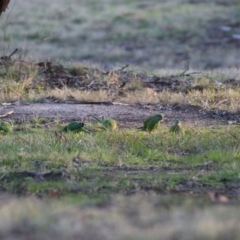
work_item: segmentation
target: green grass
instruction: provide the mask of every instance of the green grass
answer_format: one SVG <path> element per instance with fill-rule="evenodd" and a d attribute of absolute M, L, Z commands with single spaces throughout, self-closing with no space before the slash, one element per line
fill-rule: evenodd
<path fill-rule="evenodd" d="M 92 239 L 126 240 L 165 239 L 239 239 L 239 210 L 240 130 L 239 125 L 193 125 L 190 118 L 185 125 L 185 134 L 169 133 L 169 125 L 162 123 L 159 129 L 151 134 L 132 128 L 120 128 L 114 132 L 100 130 L 96 123 L 86 122 L 86 129 L 90 132 L 77 134 L 61 132 L 65 124 L 59 120 L 36 117 L 31 120 L 9 120 L 13 128 L 12 132 L 0 135 L 0 239 L 7 239 Z M 2 55 L 8 55 L 16 48 L 20 49 L 12 58 L 13 62 L 1 62 L 0 75 L 0 102 L 18 101 L 31 103 L 49 100 L 81 102 L 103 101 L 136 104 L 152 108 L 161 106 L 172 109 L 184 106 L 194 106 L 207 113 L 226 113 L 238 120 L 240 101 L 238 83 L 240 79 L 238 41 L 233 37 L 239 31 L 239 0 L 225 1 L 219 0 L 199 1 L 181 0 L 117 1 L 113 0 L 89 1 L 78 1 L 48 0 L 11 2 L 10 10 L 1 16 L 2 27 L 0 32 Z M 40 68 L 36 63 L 50 58 L 53 64 L 49 69 L 45 66 Z M 127 64 L 131 64 L 127 69 L 118 70 Z M 57 63 L 63 63 L 63 68 Z"/>
<path fill-rule="evenodd" d="M 135 183 L 135 178 L 139 179 L 141 185 L 155 183 L 165 189 L 172 189 L 180 182 L 188 181 L 194 176 L 198 178 L 197 185 L 210 178 L 209 185 L 213 187 L 217 184 L 221 183 L 218 176 L 226 176 L 227 182 L 238 179 L 240 154 L 238 136 L 239 129 L 238 126 L 231 126 L 226 128 L 225 126 L 207 127 L 208 128 L 197 127 L 193 128 L 186 126 L 185 134 L 179 134 L 170 133 L 168 127 L 163 125 L 159 130 L 151 134 L 135 130 L 122 129 L 114 133 L 107 131 L 102 131 L 90 133 L 61 133 L 61 127 L 52 127 L 47 129 L 44 127 L 32 128 L 28 125 L 19 127 L 15 125 L 15 131 L 6 135 L 2 135 L 0 147 L 1 152 L 0 161 L 0 169 L 2 169 L 4 185 L 9 185 L 20 177 L 16 174 L 5 177 L 6 173 L 28 170 L 44 172 L 49 171 L 62 171 L 66 172 L 66 177 L 74 180 L 81 185 L 82 183 L 94 193 L 96 189 L 104 185 L 108 194 L 115 193 L 123 190 L 127 191 L 132 188 Z M 29 181 L 29 177 L 27 177 L 26 186 L 28 190 L 28 183 L 32 193 L 32 186 L 36 187 L 36 192 L 43 187 L 52 188 L 51 181 L 44 185 Z M 63 185 L 63 189 L 68 190 L 68 185 L 64 176 L 63 179 L 58 179 Z M 88 166 L 81 168 L 81 162 L 88 161 Z M 211 171 L 207 171 L 208 166 L 204 163 L 211 161 L 210 167 Z M 72 161 L 77 158 L 79 166 L 75 166 Z M 169 172 L 176 173 L 170 176 L 170 182 L 167 181 Z M 200 172 L 201 166 L 207 172 Z M 52 184 L 59 188 L 59 182 Z M 186 176 L 185 171 L 190 173 Z M 46 125 L 46 121 L 41 120 Z M 91 129 L 91 124 L 87 127 Z M 60 132 L 57 136 L 55 132 Z M 151 167 L 153 170 L 151 174 Z"/>
<path fill-rule="evenodd" d="M 58 123 L 53 124 L 50 120 L 37 118 L 29 123 L 13 123 L 14 131 L 5 135 L 1 135 L 0 152 L 0 181 L 1 185 L 0 214 L 4 217 L 0 221 L 1 238 L 13 236 L 17 230 L 17 236 L 30 236 L 35 239 L 42 239 L 44 234 L 45 239 L 50 239 L 53 234 L 60 239 L 72 239 L 76 236 L 82 236 L 86 239 L 91 239 L 97 235 L 104 239 L 112 239 L 112 233 L 115 239 L 159 239 L 159 234 L 165 239 L 171 239 L 177 236 L 178 239 L 223 239 L 227 238 L 238 239 L 239 233 L 236 223 L 238 219 L 238 196 L 235 191 L 240 182 L 239 175 L 239 164 L 240 156 L 238 136 L 240 131 L 238 126 L 194 127 L 185 125 L 185 134 L 174 134 L 169 132 L 168 126 L 162 124 L 160 129 L 151 134 L 132 129 L 121 129 L 115 132 L 103 131 L 77 134 L 61 132 L 62 124 Z M 217 192 L 228 196 L 228 202 L 224 204 L 217 198 L 213 204 L 206 193 Z M 91 122 L 85 125 L 90 130 L 95 128 Z M 73 166 L 73 160 L 78 160 L 79 166 Z M 80 166 L 85 161 L 90 161 L 88 166 Z M 50 173 L 47 175 L 38 175 L 42 173 Z"/>
<path fill-rule="evenodd" d="M 5 217 L 0 222 L 1 237 L 5 238 L 17 233 L 37 239 L 43 239 L 42 230 L 46 239 L 50 239 L 53 234 L 60 239 L 74 239 L 74 236 L 83 236 L 87 239 L 92 239 L 97 235 L 105 239 L 113 239 L 107 236 L 112 234 L 118 239 L 159 239 L 159 234 L 166 239 L 171 239 L 177 236 L 178 239 L 194 239 L 218 239 L 222 236 L 237 239 L 239 235 L 238 228 L 228 219 L 238 220 L 237 213 L 238 195 L 236 191 L 239 185 L 240 140 L 239 136 L 240 130 L 239 125 L 216 125 L 204 126 L 200 124 L 196 126 L 190 123 L 184 124 L 185 133 L 176 134 L 169 131 L 170 126 L 162 122 L 158 129 L 151 134 L 132 128 L 121 128 L 113 132 L 99 129 L 97 123 L 85 122 L 88 133 L 65 133 L 61 130 L 66 124 L 57 119 L 51 119 L 36 117 L 29 121 L 10 121 L 14 131 L 0 135 L 0 183 L 1 187 L 0 214 Z M 222 194 L 228 200 L 215 199 L 208 196 L 215 193 Z M 74 231 L 72 223 L 77 227 Z"/>

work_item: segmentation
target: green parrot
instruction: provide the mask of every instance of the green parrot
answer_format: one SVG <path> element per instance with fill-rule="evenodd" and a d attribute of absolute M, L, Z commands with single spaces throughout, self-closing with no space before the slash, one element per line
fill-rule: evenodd
<path fill-rule="evenodd" d="M 181 123 L 180 120 L 177 119 L 174 124 L 170 127 L 170 132 L 177 133 L 183 132 L 183 128 Z"/>
<path fill-rule="evenodd" d="M 6 122 L 0 122 L 0 133 L 5 134 L 12 132 L 12 125 L 10 123 Z"/>
<path fill-rule="evenodd" d="M 141 130 L 146 131 L 150 133 L 158 128 L 159 122 L 163 120 L 164 115 L 162 114 L 156 114 L 158 115 L 151 116 L 146 119 L 143 124 L 143 127 L 140 128 Z"/>
<path fill-rule="evenodd" d="M 74 121 L 70 123 L 63 128 L 63 131 L 66 132 L 72 132 L 76 133 L 81 132 L 85 132 L 84 128 L 82 127 L 84 127 L 84 123 L 75 121 Z"/>
<path fill-rule="evenodd" d="M 117 122 L 113 119 L 107 118 L 103 118 L 101 119 L 97 117 L 92 115 L 92 117 L 100 123 L 102 124 L 102 126 L 105 130 L 109 130 L 112 131 L 117 129 Z"/>

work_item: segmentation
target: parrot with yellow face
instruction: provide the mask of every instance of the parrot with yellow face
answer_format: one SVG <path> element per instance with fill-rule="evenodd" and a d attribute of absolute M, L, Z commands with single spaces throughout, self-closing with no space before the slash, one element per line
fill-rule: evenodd
<path fill-rule="evenodd" d="M 183 128 L 181 123 L 180 120 L 177 119 L 174 124 L 170 127 L 170 132 L 175 133 L 179 133 L 183 132 Z"/>
<path fill-rule="evenodd" d="M 101 123 L 102 127 L 106 130 L 108 130 L 113 131 L 117 129 L 117 123 L 114 119 L 108 118 L 103 118 L 101 119 L 95 116 L 91 116 L 100 123 Z"/>
<path fill-rule="evenodd" d="M 12 125 L 10 123 L 6 122 L 0 122 L 0 133 L 5 134 L 12 132 Z"/>

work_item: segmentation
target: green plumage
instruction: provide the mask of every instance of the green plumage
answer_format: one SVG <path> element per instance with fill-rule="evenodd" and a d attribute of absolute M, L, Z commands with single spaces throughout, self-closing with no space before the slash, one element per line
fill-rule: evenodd
<path fill-rule="evenodd" d="M 64 132 L 73 132 L 75 133 L 82 132 L 86 131 L 82 128 L 84 127 L 84 123 L 75 121 L 73 122 L 72 122 L 65 126 L 63 129 Z"/>
<path fill-rule="evenodd" d="M 10 123 L 6 122 L 0 122 L 0 133 L 5 134 L 12 132 L 12 125 Z"/>
<path fill-rule="evenodd" d="M 177 119 L 174 124 L 170 127 L 170 132 L 176 133 L 180 133 L 183 132 L 183 128 L 181 123 L 180 120 Z"/>
<path fill-rule="evenodd" d="M 144 126 L 140 128 L 141 130 L 146 131 L 150 133 L 158 128 L 159 124 L 160 121 L 163 120 L 163 115 L 161 114 L 156 114 L 158 115 L 151 116 L 144 121 L 143 125 Z"/>
<path fill-rule="evenodd" d="M 95 116 L 91 116 L 100 123 L 101 123 L 102 127 L 106 130 L 108 130 L 112 131 L 117 129 L 117 123 L 114 119 L 106 118 L 99 119 L 99 118 Z"/>

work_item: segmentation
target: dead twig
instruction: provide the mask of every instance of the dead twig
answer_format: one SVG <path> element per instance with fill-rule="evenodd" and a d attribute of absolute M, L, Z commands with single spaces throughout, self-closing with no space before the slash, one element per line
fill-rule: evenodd
<path fill-rule="evenodd" d="M 240 139 L 236 136 L 234 134 L 230 133 L 231 136 L 239 143 L 240 143 Z"/>
<path fill-rule="evenodd" d="M 9 56 L 10 59 L 18 50 L 17 47 Z"/>
<path fill-rule="evenodd" d="M 15 112 L 13 111 L 9 111 L 8 113 L 0 115 L 0 118 L 2 118 L 13 114 Z"/>
<path fill-rule="evenodd" d="M 128 65 L 130 64 L 126 64 L 126 65 L 116 71 L 122 71 L 130 66 Z"/>

